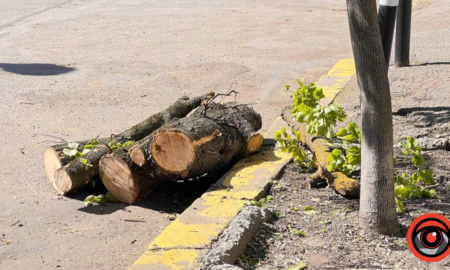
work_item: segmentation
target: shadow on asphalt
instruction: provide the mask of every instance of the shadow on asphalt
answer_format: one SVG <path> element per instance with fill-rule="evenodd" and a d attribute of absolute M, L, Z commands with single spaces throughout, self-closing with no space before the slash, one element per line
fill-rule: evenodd
<path fill-rule="evenodd" d="M 445 107 L 439 106 L 441 107 L 422 107 L 402 108 L 397 111 L 398 112 L 393 112 L 394 115 L 405 116 L 406 116 L 411 113 L 416 112 L 420 112 L 424 113 L 431 112 L 436 112 L 449 113 L 450 115 L 450 107 Z"/>
<path fill-rule="evenodd" d="M 239 159 L 218 171 L 196 179 L 187 179 L 167 181 L 150 194 L 146 200 L 135 205 L 135 206 L 150 209 L 161 213 L 176 214 L 180 214 L 191 205 L 194 201 L 202 196 L 209 189 L 239 161 Z M 108 191 L 103 184 L 99 176 L 94 176 L 95 183 L 95 187 L 89 185 L 84 188 L 79 190 L 75 193 L 68 195 L 67 198 L 83 201 L 87 196 L 104 194 Z M 103 215 L 110 214 L 120 210 L 124 210 L 129 204 L 119 203 L 111 203 L 104 205 L 96 205 L 89 207 L 82 207 L 77 210 L 90 214 Z M 273 149 L 273 144 L 266 140 L 260 150 L 264 150 Z M 213 190 L 223 189 L 227 187 L 215 185 Z M 273 158 L 266 157 L 269 160 L 273 160 Z M 227 176 L 232 176 L 232 173 Z"/>
<path fill-rule="evenodd" d="M 219 172 L 194 180 L 184 180 L 168 181 L 164 183 L 153 192 L 151 193 L 146 201 L 136 204 L 136 206 L 149 209 L 163 213 L 174 214 L 180 214 L 213 185 L 217 182 L 219 178 L 227 172 L 235 164 L 231 164 Z M 87 213 L 99 215 L 107 215 L 122 210 L 128 206 L 128 204 L 120 203 L 111 203 L 104 205 L 96 205 L 89 207 L 82 207 L 77 210 Z M 97 182 L 94 188 L 90 185 L 73 194 L 66 196 L 69 198 L 82 201 L 89 195 L 94 195 L 105 194 L 107 191 L 100 179 L 98 175 L 93 179 Z"/>
<path fill-rule="evenodd" d="M 424 63 L 423 63 L 415 65 L 410 65 L 413 66 L 422 66 L 437 65 L 450 65 L 450 62 L 426 62 Z"/>
<path fill-rule="evenodd" d="M 406 117 L 415 124 L 418 124 L 427 127 L 432 126 L 438 124 L 445 124 L 450 122 L 450 107 L 419 107 L 415 108 L 403 108 L 397 111 L 394 115 L 404 116 Z"/>
<path fill-rule="evenodd" d="M 75 70 L 75 68 L 56 65 L 54 64 L 46 64 L 34 63 L 22 64 L 4 63 L 0 63 L 0 68 L 6 72 L 30 76 L 45 76 L 58 75 L 71 72 Z"/>

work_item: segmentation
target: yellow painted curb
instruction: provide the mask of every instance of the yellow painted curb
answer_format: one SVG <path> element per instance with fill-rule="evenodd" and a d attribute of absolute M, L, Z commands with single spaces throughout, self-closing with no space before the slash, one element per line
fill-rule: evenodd
<path fill-rule="evenodd" d="M 291 159 L 291 155 L 277 150 L 265 150 L 242 159 L 229 171 L 207 192 L 198 199 L 162 232 L 150 245 L 145 253 L 131 266 L 130 270 L 149 269 L 166 269 L 170 270 L 193 269 L 192 264 L 199 261 L 205 253 L 197 251 L 208 250 L 230 223 L 240 212 L 248 200 L 259 199 L 265 192 L 269 185 L 269 180 L 274 179 Z"/>
<path fill-rule="evenodd" d="M 325 97 L 321 102 L 323 106 L 324 105 L 330 104 L 341 90 L 345 88 L 345 87 L 356 73 L 356 71 L 353 57 L 348 59 L 343 59 L 337 62 L 333 67 L 328 73 L 327 75 L 321 76 L 317 83 L 318 87 L 322 87 Z"/>
<path fill-rule="evenodd" d="M 248 200 L 255 200 L 263 197 L 269 186 L 269 180 L 277 178 L 279 174 L 291 159 L 291 155 L 277 150 L 270 149 L 261 151 L 253 155 L 245 157 L 236 164 L 207 192 L 198 199 L 162 232 L 150 245 L 145 253 L 131 266 L 130 270 L 181 270 L 194 269 L 211 246 L 239 213 L 245 205 Z M 343 59 L 336 64 L 326 76 L 322 76 L 317 84 L 324 89 L 325 97 L 331 101 L 350 80 L 355 73 L 353 59 Z M 280 128 L 283 122 L 280 116 L 263 136 L 267 139 L 273 139 L 274 131 Z"/>
<path fill-rule="evenodd" d="M 143 254 L 133 265 L 130 269 L 135 270 L 173 270 L 194 269 L 199 262 L 202 257 L 207 253 L 203 250 L 187 249 L 172 249 L 174 250 L 158 251 L 148 251 Z"/>

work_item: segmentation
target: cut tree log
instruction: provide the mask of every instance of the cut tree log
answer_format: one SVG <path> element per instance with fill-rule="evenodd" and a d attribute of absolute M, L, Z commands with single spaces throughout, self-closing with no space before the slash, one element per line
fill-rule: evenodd
<path fill-rule="evenodd" d="M 212 98 L 215 94 L 211 92 L 194 98 L 183 97 L 177 100 L 174 104 L 162 111 L 155 114 L 134 126 L 117 135 L 113 135 L 108 138 L 103 138 L 97 139 L 100 143 L 96 146 L 88 153 L 78 158 L 72 159 L 63 153 L 63 149 L 68 148 L 68 143 L 49 147 L 45 150 L 44 156 L 45 170 L 50 183 L 59 194 L 65 195 L 87 184 L 94 176 L 98 174 L 98 167 L 100 159 L 106 154 L 112 152 L 108 145 L 110 142 L 119 143 L 124 143 L 128 141 L 138 141 L 165 124 L 175 119 L 183 118 L 196 108 L 200 106 L 203 100 Z M 89 144 L 89 141 L 76 142 L 79 144 L 78 149 L 84 149 L 85 145 Z M 89 167 L 80 161 L 80 158 L 86 159 L 85 163 L 93 165 Z"/>
<path fill-rule="evenodd" d="M 328 141 L 322 138 L 313 136 L 307 133 L 307 124 L 298 122 L 293 119 L 291 112 L 293 108 L 292 106 L 286 106 L 282 113 L 283 120 L 293 129 L 300 132 L 301 136 L 300 137 L 301 142 L 307 146 L 316 156 L 318 169 L 317 172 L 311 175 L 311 179 L 308 184 L 309 188 L 315 187 L 320 183 L 327 182 L 329 186 L 333 186 L 334 190 L 341 195 L 358 198 L 359 197 L 360 183 L 359 181 L 348 177 L 342 173 L 332 173 L 327 170 L 328 157 L 330 153 L 328 143 Z"/>
<path fill-rule="evenodd" d="M 260 129 L 262 124 L 261 116 L 248 106 L 231 103 L 228 103 L 224 106 L 216 104 L 211 106 L 203 116 L 203 110 L 197 110 L 189 117 L 184 120 L 173 123 L 157 134 L 152 134 L 143 139 L 130 149 L 130 155 L 134 162 L 140 166 L 142 166 L 152 159 L 168 170 L 178 173 L 182 171 L 186 171 L 189 164 L 194 163 L 194 149 L 204 149 L 203 145 L 210 145 L 210 142 L 216 142 L 215 137 L 220 137 L 220 129 L 215 129 L 218 127 L 223 128 L 227 126 L 237 129 L 247 144 L 245 147 L 245 155 L 257 151 L 261 145 L 263 140 L 263 136 L 255 132 Z M 170 148 L 172 152 L 162 152 L 157 150 L 167 144 L 174 144 Z M 183 150 L 182 157 L 177 157 L 180 153 L 178 147 L 187 147 L 191 147 Z M 182 159 L 185 164 L 178 164 L 178 159 Z"/>
<path fill-rule="evenodd" d="M 195 177 L 199 177 L 205 174 L 217 171 L 229 164 L 237 161 L 242 157 L 258 150 L 262 143 L 264 137 L 256 132 L 262 125 L 261 116 L 248 106 L 231 103 L 223 104 L 208 104 L 208 110 L 198 109 L 187 117 L 168 123 L 131 147 L 127 151 L 116 151 L 103 157 L 100 162 L 100 176 L 105 186 L 111 194 L 120 201 L 132 204 L 147 197 L 149 193 L 164 181 L 169 180 Z"/>
<path fill-rule="evenodd" d="M 133 162 L 126 151 L 116 151 L 102 157 L 99 164 L 99 173 L 103 183 L 107 189 L 118 201 L 130 204 L 134 204 L 139 200 L 145 199 L 150 193 L 166 180 L 171 179 L 176 179 L 178 176 L 160 170 L 153 164 L 146 166 L 140 167 Z"/>

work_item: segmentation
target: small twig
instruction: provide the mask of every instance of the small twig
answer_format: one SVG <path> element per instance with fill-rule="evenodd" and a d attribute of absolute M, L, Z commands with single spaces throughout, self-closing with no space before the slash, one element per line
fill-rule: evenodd
<path fill-rule="evenodd" d="M 15 226 L 16 225 L 21 221 L 19 219 L 18 221 L 12 224 L 11 227 Z"/>
<path fill-rule="evenodd" d="M 64 139 L 63 138 L 51 135 L 43 134 L 36 134 L 34 135 L 39 135 L 41 136 L 54 138 L 59 140 L 61 141 L 56 143 L 66 143 L 68 142 Z"/>
<path fill-rule="evenodd" d="M 237 94 L 240 93 L 234 90 L 232 90 L 230 91 L 225 94 L 219 93 L 214 96 L 209 102 L 212 103 L 217 104 L 222 103 L 225 97 L 227 97 L 231 96 L 233 93 L 236 100 Z M 218 97 L 220 96 L 222 97 L 221 101 L 217 103 L 213 101 Z"/>
<path fill-rule="evenodd" d="M 424 186 L 424 188 L 434 188 L 439 186 L 442 184 L 436 184 L 434 185 Z"/>
<path fill-rule="evenodd" d="M 140 222 L 144 223 L 147 221 L 141 220 L 130 220 L 126 219 L 123 221 L 130 222 Z"/>
<path fill-rule="evenodd" d="M 222 104 L 222 103 L 225 98 L 234 94 L 235 101 L 236 103 L 236 99 L 238 92 L 233 89 L 232 90 L 233 84 L 234 83 L 232 83 L 228 92 L 224 94 L 220 93 L 216 94 L 215 96 L 210 99 L 207 99 L 203 100 L 202 105 L 201 103 L 202 107 L 201 115 L 203 118 L 206 114 L 207 109 L 208 111 L 209 105 L 210 103 L 215 105 Z M 223 98 L 219 101 L 221 102 L 217 102 L 213 101 L 218 97 L 222 97 Z"/>

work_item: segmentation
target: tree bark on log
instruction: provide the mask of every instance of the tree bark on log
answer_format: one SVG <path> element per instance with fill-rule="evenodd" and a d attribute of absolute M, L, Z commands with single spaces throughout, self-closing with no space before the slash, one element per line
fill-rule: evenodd
<path fill-rule="evenodd" d="M 262 125 L 261 116 L 248 106 L 231 103 L 223 104 L 209 104 L 207 110 L 198 109 L 188 116 L 165 125 L 133 146 L 125 153 L 115 152 L 104 157 L 100 162 L 100 175 L 109 192 L 120 201 L 132 204 L 143 199 L 156 187 L 166 180 L 196 177 L 219 170 L 227 165 L 236 161 L 242 157 L 258 150 L 262 143 L 264 137 L 256 132 Z"/>
<path fill-rule="evenodd" d="M 387 68 L 383 55 L 383 51 L 375 1 L 347 0 L 347 5 L 350 33 L 356 69 L 358 83 L 361 93 L 360 97 L 362 121 L 361 168 L 360 225 L 365 228 L 377 233 L 392 235 L 398 232 L 399 227 L 395 201 L 393 160 L 393 132 L 392 111 L 390 91 Z"/>
<path fill-rule="evenodd" d="M 50 183 L 55 190 L 60 194 L 65 195 L 88 183 L 92 177 L 98 174 L 98 167 L 100 159 L 106 154 L 111 152 L 108 146 L 109 142 L 123 143 L 129 141 L 138 141 L 165 124 L 175 119 L 182 118 L 201 105 L 202 101 L 206 99 L 211 99 L 215 94 L 211 92 L 194 98 L 183 97 L 179 99 L 172 105 L 164 110 L 153 115 L 136 125 L 117 135 L 113 135 L 108 138 L 96 139 L 101 143 L 92 149 L 92 151 L 82 156 L 93 167 L 88 167 L 80 161 L 80 158 L 71 159 L 63 153 L 63 149 L 68 148 L 68 144 L 55 145 L 46 149 L 44 155 L 45 170 Z M 89 144 L 89 141 L 82 141 L 77 143 L 79 144 L 79 149 L 83 149 L 85 145 Z"/>
<path fill-rule="evenodd" d="M 127 151 L 121 150 L 106 155 L 101 158 L 99 165 L 99 172 L 103 183 L 107 189 L 118 201 L 130 204 L 134 204 L 139 201 L 144 199 L 156 188 L 165 181 L 172 179 L 177 179 L 177 175 L 168 173 L 161 170 L 153 163 L 146 166 L 141 167 L 135 164 L 131 159 Z"/>
<path fill-rule="evenodd" d="M 205 113 L 201 110 L 194 111 L 192 115 L 181 121 L 174 122 L 164 127 L 165 132 L 161 134 L 152 134 L 143 139 L 130 149 L 130 155 L 134 162 L 140 166 L 144 165 L 150 160 L 160 161 L 164 165 L 163 157 L 157 151 L 161 144 L 167 144 L 165 137 L 174 139 L 177 144 L 180 140 L 195 141 L 195 145 L 191 142 L 187 144 L 196 148 L 211 141 L 215 142 L 214 137 L 219 135 L 221 130 L 228 127 L 237 129 L 239 133 L 248 144 L 246 146 L 245 154 L 249 154 L 256 151 L 261 146 L 263 139 L 262 135 L 256 133 L 262 126 L 261 116 L 248 106 L 231 103 L 224 105 L 216 104 L 207 109 Z M 179 164 L 170 169 L 179 172 L 186 169 L 187 164 Z M 192 155 L 192 149 L 188 149 Z M 189 162 L 186 158 L 184 162 Z"/>

